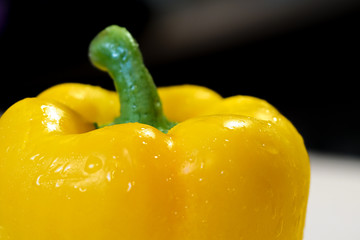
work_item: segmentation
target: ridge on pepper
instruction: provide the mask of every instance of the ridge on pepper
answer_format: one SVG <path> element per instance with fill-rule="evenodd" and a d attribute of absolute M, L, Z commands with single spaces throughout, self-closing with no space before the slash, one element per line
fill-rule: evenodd
<path fill-rule="evenodd" d="M 223 98 L 214 91 L 202 86 L 188 85 L 164 87 L 157 89 L 150 74 L 144 65 L 137 43 L 125 29 L 117 26 L 110 26 L 98 34 L 90 44 L 89 57 L 94 66 L 109 73 L 114 82 L 116 92 L 85 84 L 71 83 L 60 84 L 44 91 L 34 98 L 27 98 L 16 103 L 8 109 L 0 119 L 0 239 L 31 240 L 111 239 L 116 240 L 156 239 L 179 240 L 243 239 L 250 240 L 302 240 L 309 191 L 310 173 L 309 158 L 301 136 L 290 122 L 266 101 L 251 96 L 237 96 Z"/>

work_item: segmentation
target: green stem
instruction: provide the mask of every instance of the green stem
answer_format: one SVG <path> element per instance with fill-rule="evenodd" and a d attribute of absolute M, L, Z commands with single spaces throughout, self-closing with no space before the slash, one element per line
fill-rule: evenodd
<path fill-rule="evenodd" d="M 120 116 L 116 118 L 109 125 L 119 124 L 133 122 L 137 122 L 150 125 L 166 133 L 171 128 L 176 124 L 171 122 L 164 116 L 160 99 L 155 85 L 150 74 L 144 65 L 141 53 L 136 42 L 127 30 L 118 26 L 113 25 L 108 27 L 97 35 L 90 44 L 89 55 L 92 64 L 103 71 L 107 71 L 114 81 L 115 87 L 119 95 L 121 107 L 120 112 Z"/>

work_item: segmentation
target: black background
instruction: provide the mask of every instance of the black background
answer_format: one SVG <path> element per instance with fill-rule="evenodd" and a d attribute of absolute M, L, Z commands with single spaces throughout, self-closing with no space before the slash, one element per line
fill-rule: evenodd
<path fill-rule="evenodd" d="M 215 90 L 225 97 L 239 94 L 256 96 L 265 99 L 276 107 L 293 122 L 304 137 L 307 147 L 312 150 L 360 156 L 360 140 L 358 87 L 359 73 L 359 26 L 360 20 L 359 7 L 352 7 L 329 16 L 292 27 L 219 48 L 160 62 L 152 61 L 152 55 L 144 53 L 144 59 L 158 86 L 190 83 L 207 86 Z M 109 89 L 113 88 L 111 80 L 103 73 L 92 67 L 87 56 L 88 44 L 97 33 L 107 26 L 113 24 L 125 26 L 142 45 L 142 34 L 155 14 L 146 2 L 138 1 L 111 1 L 105 0 L 100 3 L 65 1 L 7 1 L 8 10 L 5 23 L 0 36 L 0 78 L 1 82 L 0 103 L 0 110 L 4 111 L 13 103 L 23 98 L 36 96 L 41 91 L 55 84 L 65 82 L 79 82 L 99 85 Z"/>

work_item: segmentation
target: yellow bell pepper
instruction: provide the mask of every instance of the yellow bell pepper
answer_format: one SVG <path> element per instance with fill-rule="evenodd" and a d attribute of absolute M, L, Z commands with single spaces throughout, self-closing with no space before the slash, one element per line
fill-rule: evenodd
<path fill-rule="evenodd" d="M 99 34 L 90 45 L 90 59 L 94 65 L 109 72 L 120 95 L 120 102 L 117 93 L 97 87 L 81 84 L 62 84 L 46 90 L 37 97 L 21 100 L 8 109 L 0 120 L 0 239 L 21 240 L 98 240 L 102 239 L 121 240 L 151 239 L 182 240 L 240 239 L 245 240 L 301 240 L 303 235 L 310 177 L 309 159 L 302 138 L 292 124 L 273 107 L 265 101 L 253 97 L 237 96 L 224 99 L 213 91 L 204 87 L 189 85 L 158 88 L 159 98 L 151 78 L 144 66 L 136 43 L 125 29 L 112 25 Z"/>

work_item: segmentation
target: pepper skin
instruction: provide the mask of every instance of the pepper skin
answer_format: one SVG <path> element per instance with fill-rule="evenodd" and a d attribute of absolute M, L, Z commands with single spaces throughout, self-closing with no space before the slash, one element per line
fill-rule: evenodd
<path fill-rule="evenodd" d="M 239 239 L 248 240 L 301 240 L 303 235 L 310 178 L 309 158 L 301 136 L 289 121 L 267 102 L 253 97 L 237 96 L 224 99 L 213 91 L 203 87 L 188 85 L 158 88 L 161 101 L 160 108 L 156 96 L 149 94 L 158 109 L 164 108 L 165 117 L 155 109 L 152 116 L 140 121 L 127 116 L 127 121 L 109 124 L 121 113 L 126 115 L 126 102 L 119 100 L 117 93 L 92 86 L 80 84 L 62 84 L 48 89 L 35 98 L 29 98 L 19 101 L 7 110 L 0 120 L 0 239 L 21 240 L 76 240 L 80 239 L 97 240 L 101 239 L 124 240 L 148 239 L 187 240 Z M 90 47 L 90 55 L 94 65 L 109 72 L 118 88 L 123 85 L 114 68 L 100 67 Z M 116 26 L 110 26 L 98 36 L 115 32 L 125 32 L 137 49 L 136 44 L 125 30 Z M 130 111 L 145 111 L 140 107 L 129 107 Z M 135 118 L 139 119 L 139 112 L 135 112 Z M 95 129 L 94 122 L 102 127 Z M 129 54 L 125 61 L 134 56 Z"/>

